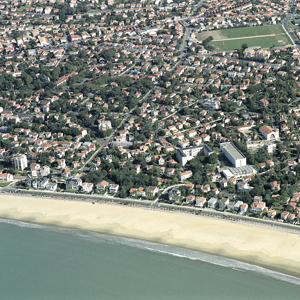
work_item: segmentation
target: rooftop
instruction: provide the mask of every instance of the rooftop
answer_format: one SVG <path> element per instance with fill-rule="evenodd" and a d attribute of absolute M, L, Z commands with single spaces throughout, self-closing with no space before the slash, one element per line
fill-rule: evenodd
<path fill-rule="evenodd" d="M 242 159 L 246 157 L 239 151 L 235 145 L 230 142 L 220 143 L 221 149 L 226 149 L 227 153 L 228 151 L 232 157 L 237 160 L 240 159 Z"/>
<path fill-rule="evenodd" d="M 257 173 L 256 167 L 248 165 L 246 166 L 235 168 L 229 168 L 225 170 L 223 170 L 223 172 L 228 178 L 233 177 L 239 177 L 251 175 Z"/>

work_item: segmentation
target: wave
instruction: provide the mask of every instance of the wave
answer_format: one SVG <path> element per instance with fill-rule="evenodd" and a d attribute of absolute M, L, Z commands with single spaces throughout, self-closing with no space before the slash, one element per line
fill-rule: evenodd
<path fill-rule="evenodd" d="M 111 244 L 116 244 L 128 246 L 141 249 L 148 251 L 170 255 L 177 257 L 200 261 L 232 269 L 241 272 L 253 272 L 279 280 L 287 282 L 298 285 L 300 285 L 300 279 L 296 277 L 271 270 L 265 268 L 240 261 L 203 252 L 169 245 L 160 244 L 152 242 L 124 237 L 112 236 L 107 235 L 98 233 L 90 232 L 82 232 L 80 233 L 76 233 L 77 236 L 81 238 L 96 242 L 103 242 Z"/>
<path fill-rule="evenodd" d="M 115 236 L 88 231 L 68 228 L 64 228 L 45 225 L 34 224 L 21 221 L 6 219 L 0 219 L 0 223 L 17 226 L 25 228 L 44 230 L 66 234 L 71 234 L 81 239 L 96 243 L 103 243 L 115 245 L 122 245 L 130 247 L 138 248 L 143 250 L 166 255 L 171 255 L 176 257 L 199 261 L 216 265 L 232 269 L 239 272 L 253 272 L 265 276 L 297 285 L 300 285 L 300 278 L 274 271 L 261 267 L 236 260 L 199 251 L 192 250 L 174 246 L 161 244 L 147 241 L 130 238 Z"/>
<path fill-rule="evenodd" d="M 42 229 L 47 227 L 49 226 L 39 225 L 40 224 L 29 223 L 21 221 L 9 219 L 0 219 L 0 223 L 6 224 L 13 225 L 20 227 L 29 228 L 37 228 Z"/>

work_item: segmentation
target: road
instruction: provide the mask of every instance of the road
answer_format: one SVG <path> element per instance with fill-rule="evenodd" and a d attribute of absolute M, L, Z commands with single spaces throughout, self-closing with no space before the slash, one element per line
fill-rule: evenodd
<path fill-rule="evenodd" d="M 293 18 L 293 17 L 297 15 L 297 14 L 292 13 L 288 13 L 286 17 L 283 21 L 283 26 L 285 30 L 290 37 L 293 42 L 300 52 L 299 38 L 298 40 L 298 38 L 294 33 L 289 27 L 288 24 L 289 20 Z M 290 1 L 290 9 L 292 8 L 294 4 L 294 0 Z"/>
<path fill-rule="evenodd" d="M 203 4 L 205 0 L 201 0 L 195 7 L 194 11 L 196 12 Z"/>
<path fill-rule="evenodd" d="M 182 45 L 180 47 L 181 56 L 185 55 L 184 54 L 184 50 L 185 52 L 188 48 L 188 42 L 189 38 L 191 35 L 192 29 L 189 28 L 187 23 L 185 22 L 187 21 L 183 21 L 181 22 L 182 24 L 185 28 L 185 33 L 183 39 Z"/>

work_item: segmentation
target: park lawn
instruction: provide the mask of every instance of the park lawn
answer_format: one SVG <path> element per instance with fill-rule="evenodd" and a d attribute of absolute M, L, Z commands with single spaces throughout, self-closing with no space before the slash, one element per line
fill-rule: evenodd
<path fill-rule="evenodd" d="M 245 44 L 249 47 L 254 47 L 269 48 L 274 46 L 275 47 L 282 47 L 292 43 L 289 37 L 285 34 L 275 35 L 277 36 L 263 37 L 247 38 L 243 39 L 228 40 L 220 41 L 212 41 L 210 44 L 214 47 L 216 51 L 229 51 L 239 49 L 241 49 L 243 44 Z"/>
<path fill-rule="evenodd" d="M 3 182 L 5 183 L 0 183 L 0 187 L 4 187 L 8 186 L 11 182 Z"/>
<path fill-rule="evenodd" d="M 263 26 L 245 27 L 241 28 L 223 29 L 221 30 L 221 34 L 226 38 L 235 38 L 239 37 L 263 35 L 276 34 L 281 34 L 285 33 L 283 28 L 281 24 L 276 24 L 278 25 L 267 25 Z"/>

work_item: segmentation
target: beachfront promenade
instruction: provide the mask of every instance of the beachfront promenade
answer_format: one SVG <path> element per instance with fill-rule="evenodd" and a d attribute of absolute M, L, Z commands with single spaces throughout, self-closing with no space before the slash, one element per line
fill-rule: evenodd
<path fill-rule="evenodd" d="M 157 209 L 181 212 L 186 213 L 191 213 L 202 216 L 207 217 L 211 217 L 250 224 L 261 226 L 269 227 L 274 229 L 288 231 L 294 233 L 300 234 L 300 226 L 296 225 L 288 224 L 279 222 L 275 220 L 267 220 L 225 212 L 217 211 L 212 209 L 204 208 L 181 206 L 172 204 L 162 203 L 156 201 L 132 199 L 133 198 L 117 198 L 110 196 L 98 195 L 94 194 L 94 195 L 79 194 L 66 192 L 57 192 L 45 191 L 31 190 L 15 189 L 11 189 L 11 193 L 14 194 L 34 195 L 38 196 L 62 199 L 66 199 L 82 201 L 96 202 L 119 203 L 124 205 L 128 205 L 139 206 L 152 209 Z"/>

